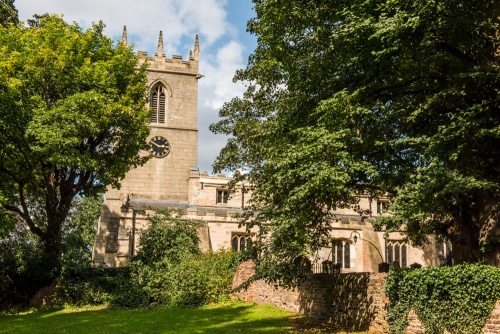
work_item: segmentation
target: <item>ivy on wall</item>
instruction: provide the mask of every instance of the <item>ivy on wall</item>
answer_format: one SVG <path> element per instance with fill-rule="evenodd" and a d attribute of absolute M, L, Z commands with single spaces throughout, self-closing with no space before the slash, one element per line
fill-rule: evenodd
<path fill-rule="evenodd" d="M 388 314 L 391 333 L 403 334 L 408 326 L 408 312 L 413 308 L 421 321 L 426 333 L 443 333 L 445 328 L 452 334 L 482 333 L 483 328 L 492 311 L 496 301 L 500 299 L 500 269 L 485 265 L 464 264 L 450 267 L 433 267 L 421 269 L 413 269 L 390 273 L 387 278 L 386 287 L 386 293 L 390 300 Z"/>

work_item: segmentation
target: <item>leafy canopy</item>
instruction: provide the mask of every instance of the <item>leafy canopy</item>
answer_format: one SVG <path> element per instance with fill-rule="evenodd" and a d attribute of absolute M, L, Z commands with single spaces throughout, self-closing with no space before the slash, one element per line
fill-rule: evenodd
<path fill-rule="evenodd" d="M 147 125 L 149 112 L 145 107 L 146 76 L 144 68 L 137 68 L 137 57 L 129 47 L 114 43 L 102 33 L 105 25 L 101 22 L 84 31 L 76 23 L 68 24 L 59 16 L 43 15 L 37 24 L 29 27 L 17 25 L 0 28 L 0 206 L 19 215 L 27 224 L 32 232 L 41 238 L 48 253 L 57 261 L 61 252 L 61 228 L 69 212 L 74 196 L 94 196 L 103 192 L 108 185 L 119 186 L 119 181 L 129 169 L 145 162 L 148 157 L 138 153 L 142 149 L 146 149 L 146 138 L 149 132 Z"/>
<path fill-rule="evenodd" d="M 390 230 L 400 230 L 404 221 L 408 237 L 416 243 L 425 242 L 427 234 L 434 233 L 449 238 L 455 249 L 455 260 L 473 262 L 481 259 L 480 245 L 490 238 L 499 196 L 499 121 L 498 102 L 499 72 L 498 3 L 494 1 L 410 1 L 254 0 L 256 17 L 248 22 L 247 30 L 257 36 L 258 44 L 245 69 L 237 72 L 234 79 L 247 83 L 246 92 L 223 106 L 220 112 L 221 120 L 210 127 L 213 132 L 231 136 L 214 164 L 214 171 L 229 170 L 235 173 L 236 181 L 249 180 L 255 188 L 247 215 L 247 226 L 259 225 L 265 244 L 257 260 L 257 274 L 285 284 L 296 281 L 292 262 L 296 256 L 313 254 L 329 234 L 331 208 L 357 207 L 357 193 L 362 191 L 376 198 L 384 194 L 392 197 L 394 217 L 382 223 Z"/>
<path fill-rule="evenodd" d="M 14 0 L 0 0 L 0 25 L 6 27 L 10 24 L 18 24 L 18 12 L 14 5 Z"/>

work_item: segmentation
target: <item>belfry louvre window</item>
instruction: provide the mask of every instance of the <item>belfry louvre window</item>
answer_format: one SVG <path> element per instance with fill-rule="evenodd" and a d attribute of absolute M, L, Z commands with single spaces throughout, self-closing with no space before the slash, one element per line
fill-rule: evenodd
<path fill-rule="evenodd" d="M 161 84 L 156 84 L 153 88 L 150 99 L 150 107 L 152 110 L 151 123 L 165 123 L 166 103 L 166 91 L 165 87 Z"/>

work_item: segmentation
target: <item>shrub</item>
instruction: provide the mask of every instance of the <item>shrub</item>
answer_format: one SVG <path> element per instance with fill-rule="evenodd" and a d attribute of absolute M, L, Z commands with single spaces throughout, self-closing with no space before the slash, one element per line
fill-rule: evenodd
<path fill-rule="evenodd" d="M 114 296 L 111 305 L 118 307 L 129 307 L 157 305 L 188 307 L 194 307 L 209 303 L 218 302 L 228 299 L 237 264 L 235 253 L 231 251 L 221 251 L 216 253 L 194 254 L 186 254 L 176 262 L 165 258 L 163 261 L 150 264 L 145 264 L 139 260 L 131 262 L 129 266 L 130 272 L 130 282 L 121 286 L 127 287 Z"/>
<path fill-rule="evenodd" d="M 172 275 L 173 291 L 177 291 L 175 298 L 172 299 L 173 304 L 177 306 L 198 306 L 203 304 L 219 302 L 228 299 L 237 265 L 235 258 L 235 253 L 231 251 L 222 251 L 215 253 L 208 253 L 197 256 L 193 256 L 187 257 L 177 265 L 174 266 L 174 270 L 170 272 Z"/>
<path fill-rule="evenodd" d="M 63 269 L 58 279 L 59 287 L 56 291 L 56 296 L 55 303 L 60 304 L 97 305 L 109 304 L 115 296 L 119 294 L 121 286 L 125 286 L 129 287 L 130 277 L 130 269 L 126 267 L 117 268 L 89 267 L 76 266 L 72 267 L 66 266 Z"/>
<path fill-rule="evenodd" d="M 141 233 L 141 244 L 137 257 L 130 263 L 131 275 L 131 286 L 140 287 L 142 297 L 138 301 L 148 304 L 159 304 L 171 306 L 188 306 L 193 307 L 227 298 L 229 293 L 236 266 L 236 262 L 232 252 L 225 252 L 201 254 L 199 247 L 198 229 L 200 225 L 199 221 L 187 220 L 181 220 L 178 212 L 170 210 L 159 210 L 148 216 L 150 227 Z M 113 304 L 119 306 L 127 306 L 128 299 L 120 297 L 113 300 Z"/>
<path fill-rule="evenodd" d="M 199 241 L 197 231 L 200 222 L 180 220 L 176 211 L 162 210 L 148 216 L 150 227 L 141 233 L 141 244 L 137 256 L 130 260 L 126 268 L 91 268 L 80 262 L 74 262 L 64 267 L 60 279 L 61 288 L 58 294 L 60 302 L 77 302 L 81 304 L 100 304 L 107 303 L 115 307 L 136 307 L 158 305 L 193 307 L 228 299 L 237 264 L 236 253 L 224 251 L 213 253 L 201 254 L 198 245 Z"/>
<path fill-rule="evenodd" d="M 102 197 L 79 197 L 73 202 L 71 211 L 62 227 L 62 244 L 63 252 L 60 258 L 47 257 L 39 237 L 31 233 L 23 221 L 18 219 L 13 215 L 1 216 L 0 221 L 2 225 L 0 229 L 0 308 L 8 308 L 14 305 L 27 306 L 38 289 L 51 285 L 56 279 L 62 287 L 57 294 L 57 302 L 67 302 L 81 300 L 88 304 L 97 304 L 106 302 L 106 294 L 101 290 L 109 288 L 99 280 L 108 280 L 108 275 L 91 268 L 91 249 L 95 234 L 102 201 Z M 0 215 L 5 213 L 0 210 Z"/>
<path fill-rule="evenodd" d="M 392 333 L 404 333 L 408 325 L 407 317 L 409 310 L 413 308 L 424 326 L 425 332 L 432 333 L 443 333 L 445 328 L 451 333 L 481 333 L 486 321 L 490 315 L 495 303 L 500 297 L 500 269 L 485 265 L 476 265 L 467 264 L 450 267 L 435 267 L 413 270 L 405 270 L 390 273 L 387 278 L 386 291 L 390 301 L 388 313 Z"/>
<path fill-rule="evenodd" d="M 197 230 L 200 225 L 199 221 L 189 220 L 180 220 L 178 212 L 171 210 L 159 210 L 148 216 L 147 219 L 150 224 L 149 228 L 142 231 L 140 241 L 140 246 L 137 258 L 146 264 L 150 264 L 160 262 L 166 259 L 177 263 L 186 254 L 200 254 L 199 245 L 199 239 Z"/>
<path fill-rule="evenodd" d="M 50 285 L 55 274 L 47 269 L 46 263 L 51 259 L 46 259 L 43 253 L 43 246 L 39 240 L 31 235 L 23 226 L 17 224 L 11 234 L 1 239 L 0 240 L 0 309 L 7 309 L 15 305 L 27 306 L 32 297 L 39 288 Z"/>

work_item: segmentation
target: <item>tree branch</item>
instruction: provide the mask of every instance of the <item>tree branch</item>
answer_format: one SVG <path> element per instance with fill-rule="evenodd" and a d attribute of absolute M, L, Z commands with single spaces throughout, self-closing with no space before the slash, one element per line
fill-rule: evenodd
<path fill-rule="evenodd" d="M 25 220 L 29 227 L 31 232 L 37 235 L 43 239 L 45 236 L 44 232 L 37 226 L 35 224 L 31 218 L 28 207 L 27 208 L 26 199 L 24 193 L 23 185 L 21 184 L 20 183 L 18 187 L 19 189 L 20 202 L 23 209 L 21 215 L 21 217 Z M 17 209 L 20 211 L 22 210 Z"/>
<path fill-rule="evenodd" d="M 467 65 L 472 67 L 477 65 L 477 62 L 472 58 L 468 56 L 462 52 L 458 49 L 444 42 L 438 42 L 436 45 L 437 49 L 445 52 L 451 55 L 459 60 L 463 63 Z"/>

